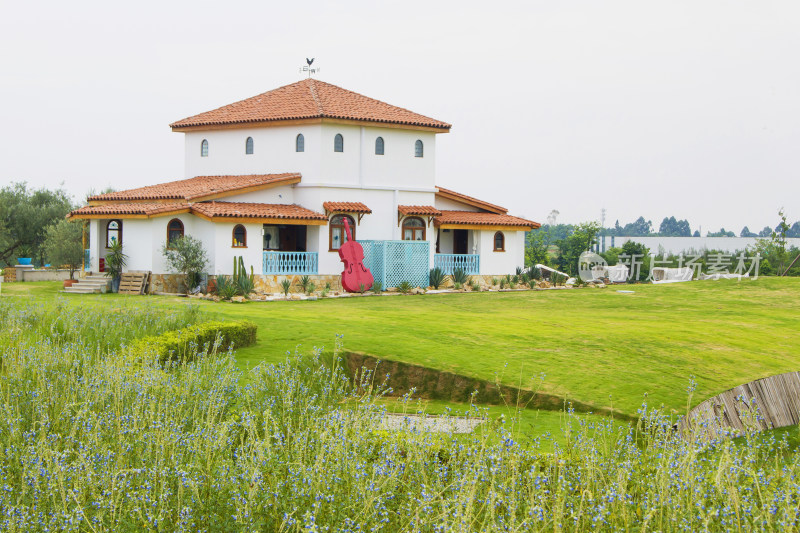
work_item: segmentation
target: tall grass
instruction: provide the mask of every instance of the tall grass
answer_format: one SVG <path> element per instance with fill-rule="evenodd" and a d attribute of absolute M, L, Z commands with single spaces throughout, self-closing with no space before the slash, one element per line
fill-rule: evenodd
<path fill-rule="evenodd" d="M 79 531 L 458 531 L 785 530 L 798 529 L 800 493 L 798 453 L 770 434 L 748 434 L 744 441 L 686 442 L 673 433 L 670 420 L 643 405 L 640 424 L 616 431 L 611 423 L 594 425 L 571 412 L 565 416 L 566 444 L 544 454 L 538 440 L 527 439 L 513 420 L 484 423 L 470 436 L 413 432 L 392 433 L 376 429 L 383 410 L 375 400 L 383 391 L 367 376 L 353 386 L 336 365 L 324 364 L 318 353 L 290 356 L 284 364 L 256 366 L 246 377 L 235 365 L 234 354 L 210 351 L 189 362 L 163 369 L 154 358 L 129 357 L 122 340 L 108 354 L 63 336 L 39 339 L 16 327 L 2 345 L 4 364 L 0 386 L 0 531 L 74 530 Z M 6 319 L 21 324 L 31 309 L 5 309 Z"/>
<path fill-rule="evenodd" d="M 112 306 L 86 305 L 76 305 L 61 298 L 55 298 L 44 305 L 42 300 L 23 301 L 8 299 L 0 299 L 0 324 L 4 325 L 0 333 L 0 344 L 8 334 L 18 329 L 27 337 L 41 341 L 80 344 L 91 350 L 113 350 L 137 338 L 159 334 L 197 323 L 200 318 L 199 307 L 191 304 L 179 306 L 169 310 L 136 303 L 116 303 Z"/>

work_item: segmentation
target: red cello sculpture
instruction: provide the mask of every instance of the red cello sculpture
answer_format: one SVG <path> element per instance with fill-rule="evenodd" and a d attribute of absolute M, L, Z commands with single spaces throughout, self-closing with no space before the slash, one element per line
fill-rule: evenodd
<path fill-rule="evenodd" d="M 350 292 L 362 292 L 370 289 L 374 283 L 374 279 L 370 271 L 363 264 L 364 254 L 362 246 L 357 242 L 353 240 L 350 227 L 347 219 L 345 217 L 344 222 L 347 238 L 347 242 L 343 243 L 338 251 L 340 258 L 344 264 L 344 270 L 342 273 L 342 285 L 345 291 Z"/>

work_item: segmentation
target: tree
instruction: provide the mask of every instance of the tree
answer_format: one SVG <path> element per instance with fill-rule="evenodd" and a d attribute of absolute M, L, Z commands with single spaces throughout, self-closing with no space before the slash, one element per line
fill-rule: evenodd
<path fill-rule="evenodd" d="M 64 190 L 60 189 L 53 191 L 47 189 L 29 190 L 25 183 L 14 183 L 0 190 L 0 265 L 10 264 L 15 257 L 28 256 L 38 259 L 40 263 L 44 263 L 44 250 L 43 245 L 47 228 L 63 218 L 74 208 L 70 198 Z"/>
<path fill-rule="evenodd" d="M 767 238 L 771 236 L 773 230 L 768 226 L 766 226 L 758 233 L 758 237 L 765 238 Z"/>
<path fill-rule="evenodd" d="M 83 228 L 81 222 L 63 219 L 46 228 L 45 239 L 43 245 L 44 254 L 51 264 L 56 267 L 64 265 L 68 267 L 70 272 L 70 279 L 74 279 L 74 272 L 82 265 L 84 257 L 84 249 L 82 244 Z"/>
<path fill-rule="evenodd" d="M 671 217 L 665 217 L 662 222 L 659 228 L 659 236 L 691 236 L 691 229 L 688 220 L 678 220 L 673 216 Z"/>
<path fill-rule="evenodd" d="M 699 230 L 695 230 L 695 231 L 692 236 L 693 237 L 701 237 Z"/>
<path fill-rule="evenodd" d="M 621 253 L 619 255 L 619 261 L 629 266 L 630 270 L 629 275 L 629 279 L 634 280 L 645 281 L 649 275 L 651 259 L 649 255 L 649 250 L 644 244 L 633 241 L 628 241 L 623 244 Z"/>
<path fill-rule="evenodd" d="M 728 231 L 723 227 L 717 232 L 709 232 L 707 233 L 707 237 L 735 237 L 735 233 L 732 231 Z"/>
<path fill-rule="evenodd" d="M 755 237 L 759 236 L 757 234 L 750 231 L 748 226 L 744 226 L 740 233 L 740 237 Z"/>
<path fill-rule="evenodd" d="M 600 224 L 597 222 L 585 222 L 577 225 L 572 233 L 564 239 L 559 240 L 555 243 L 559 249 L 559 254 L 557 260 L 558 267 L 563 271 L 573 275 L 577 274 L 579 260 L 581 253 L 588 250 L 597 242 L 596 239 L 600 229 Z"/>
<path fill-rule="evenodd" d="M 162 247 L 162 254 L 166 260 L 168 268 L 172 271 L 180 273 L 184 275 L 184 284 L 187 293 L 199 283 L 199 275 L 206 270 L 209 260 L 201 241 L 187 235 L 166 243 Z"/>
<path fill-rule="evenodd" d="M 526 234 L 525 261 L 525 266 L 530 267 L 541 264 L 547 265 L 549 259 L 548 255 L 549 241 L 548 234 L 539 230 L 535 230 Z"/>

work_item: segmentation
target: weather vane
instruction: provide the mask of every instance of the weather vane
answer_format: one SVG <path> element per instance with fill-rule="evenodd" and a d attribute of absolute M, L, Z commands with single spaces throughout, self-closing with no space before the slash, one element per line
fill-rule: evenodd
<path fill-rule="evenodd" d="M 311 66 L 315 59 L 316 58 L 306 58 L 307 65 L 301 66 L 300 72 L 307 72 L 310 79 L 313 73 L 314 75 L 321 70 L 319 67 L 313 68 Z"/>

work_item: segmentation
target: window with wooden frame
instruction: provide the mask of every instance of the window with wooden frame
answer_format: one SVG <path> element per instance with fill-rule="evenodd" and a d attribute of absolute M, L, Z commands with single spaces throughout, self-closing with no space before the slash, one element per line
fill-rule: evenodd
<path fill-rule="evenodd" d="M 425 223 L 421 218 L 415 217 L 408 217 L 403 220 L 402 231 L 402 240 L 425 241 L 426 226 Z"/>
<path fill-rule="evenodd" d="M 184 226 L 181 220 L 177 219 L 173 219 L 168 223 L 167 232 L 167 248 L 170 248 L 170 244 L 176 240 L 184 236 Z"/>
<path fill-rule="evenodd" d="M 384 155 L 384 149 L 385 145 L 384 140 L 382 137 L 377 137 L 376 141 L 375 142 L 375 154 L 378 155 Z"/>
<path fill-rule="evenodd" d="M 296 152 L 304 152 L 304 138 L 303 134 L 298 134 L 296 137 Z"/>
<path fill-rule="evenodd" d="M 356 225 L 352 216 L 339 214 L 332 217 L 329 223 L 329 251 L 337 251 L 346 240 L 346 232 L 344 222 L 346 218 L 350 227 L 353 240 L 356 240 Z"/>
<path fill-rule="evenodd" d="M 492 251 L 499 252 L 504 252 L 505 250 L 504 246 L 505 240 L 504 234 L 500 230 L 494 234 L 493 243 L 494 241 L 494 250 Z"/>
<path fill-rule="evenodd" d="M 254 152 L 254 141 L 252 137 L 248 137 L 246 140 L 246 155 L 252 155 Z"/>
<path fill-rule="evenodd" d="M 420 139 L 415 142 L 415 151 L 414 153 L 415 157 L 422 158 L 424 153 L 424 148 L 423 143 Z"/>
<path fill-rule="evenodd" d="M 122 222 L 119 220 L 110 220 L 106 226 L 106 248 L 111 248 L 114 242 L 122 243 Z"/>
<path fill-rule="evenodd" d="M 237 224 L 233 229 L 232 236 L 232 247 L 237 248 L 247 248 L 247 234 L 245 226 L 241 224 Z"/>
<path fill-rule="evenodd" d="M 343 136 L 340 134 L 336 134 L 335 138 L 334 139 L 334 152 L 343 152 Z"/>
<path fill-rule="evenodd" d="M 204 138 L 201 143 L 201 157 L 207 157 L 208 155 L 208 150 L 209 146 L 208 145 L 208 141 Z"/>

